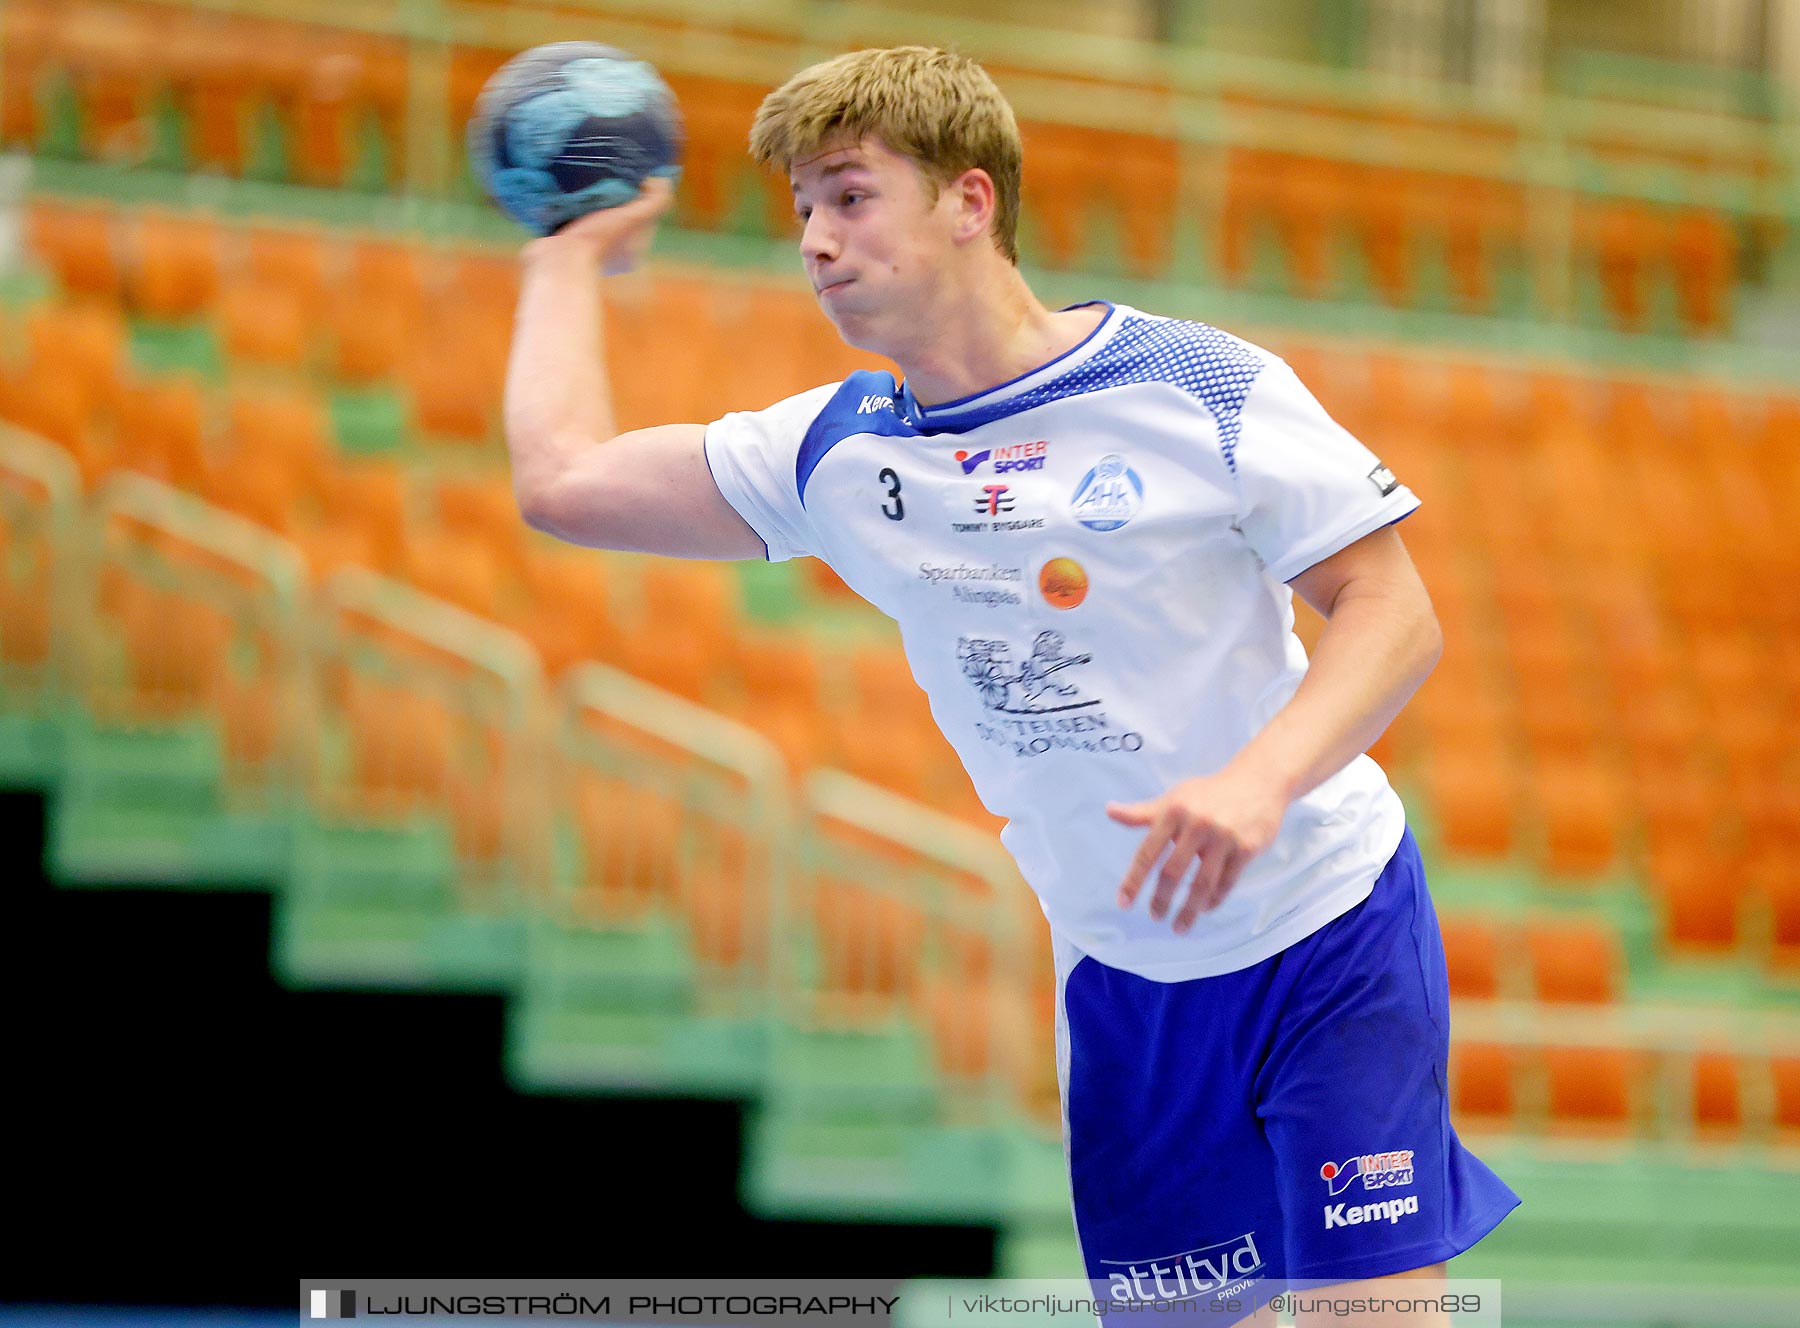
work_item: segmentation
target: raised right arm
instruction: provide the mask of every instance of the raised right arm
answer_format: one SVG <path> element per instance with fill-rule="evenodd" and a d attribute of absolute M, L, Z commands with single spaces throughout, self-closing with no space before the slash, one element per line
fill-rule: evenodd
<path fill-rule="evenodd" d="M 705 425 L 675 424 L 618 433 L 604 363 L 601 278 L 627 270 L 640 258 L 671 193 L 666 183 L 657 179 L 632 203 L 586 216 L 552 236 L 531 241 L 523 251 L 521 289 L 505 388 L 505 431 L 513 469 L 514 492 L 526 524 L 574 544 L 700 558 L 738 559 L 764 556 L 764 545 L 753 529 L 720 494 L 704 456 Z"/>

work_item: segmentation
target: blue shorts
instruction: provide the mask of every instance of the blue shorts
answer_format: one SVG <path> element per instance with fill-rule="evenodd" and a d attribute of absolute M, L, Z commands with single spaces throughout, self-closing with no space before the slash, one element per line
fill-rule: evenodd
<path fill-rule="evenodd" d="M 1354 1280 L 1402 1272 L 1446 1260 L 1475 1244 L 1520 1202 L 1514 1192 L 1460 1143 L 1447 1115 L 1448 989 L 1444 954 L 1416 843 L 1408 830 L 1368 898 L 1288 949 L 1252 967 L 1212 977 L 1163 984 L 1107 966 L 1057 940 L 1059 1066 L 1077 1233 L 1089 1278 L 1123 1300 L 1217 1297 L 1245 1279 L 1264 1278 L 1264 1299 L 1289 1279 Z"/>

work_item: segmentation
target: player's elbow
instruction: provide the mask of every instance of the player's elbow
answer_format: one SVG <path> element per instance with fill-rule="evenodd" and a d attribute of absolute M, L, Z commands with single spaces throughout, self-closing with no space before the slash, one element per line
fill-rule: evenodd
<path fill-rule="evenodd" d="M 1442 627 L 1428 599 L 1423 604 L 1417 627 L 1418 674 L 1421 680 L 1429 676 L 1442 657 L 1445 641 Z"/>
<path fill-rule="evenodd" d="M 580 461 L 592 457 L 591 445 L 579 446 L 566 442 L 552 441 L 533 447 L 530 438 L 509 434 L 508 441 L 514 456 L 513 479 L 514 496 L 522 519 L 529 528 L 565 539 L 572 502 L 571 494 L 582 482 Z"/>

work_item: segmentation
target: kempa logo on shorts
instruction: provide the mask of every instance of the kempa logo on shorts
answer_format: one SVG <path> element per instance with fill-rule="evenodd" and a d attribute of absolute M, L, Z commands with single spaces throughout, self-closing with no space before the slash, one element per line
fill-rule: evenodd
<path fill-rule="evenodd" d="M 1386 1220 L 1390 1223 L 1397 1223 L 1401 1217 L 1419 1212 L 1418 1195 L 1410 1195 L 1402 1199 L 1392 1199 L 1370 1204 L 1353 1206 L 1342 1203 L 1326 1206 L 1323 1210 L 1325 1228 L 1329 1229 Z"/>
<path fill-rule="evenodd" d="M 1185 1299 L 1220 1291 L 1229 1283 L 1256 1275 L 1264 1266 L 1251 1231 L 1234 1239 L 1159 1258 L 1126 1261 L 1102 1259 L 1101 1264 L 1122 1270 L 1107 1274 L 1114 1301 Z"/>
<path fill-rule="evenodd" d="M 1320 1177 L 1327 1182 L 1330 1194 L 1335 1196 L 1341 1193 L 1355 1180 L 1360 1178 L 1365 1189 L 1375 1189 L 1387 1186 L 1409 1186 L 1414 1180 L 1412 1149 L 1361 1155 L 1342 1162 L 1328 1161 L 1320 1167 Z"/>

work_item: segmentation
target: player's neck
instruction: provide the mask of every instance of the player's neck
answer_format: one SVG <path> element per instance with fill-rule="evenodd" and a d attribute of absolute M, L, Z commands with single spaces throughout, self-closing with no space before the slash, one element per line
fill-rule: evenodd
<path fill-rule="evenodd" d="M 970 397 L 1025 376 L 1076 347 L 1095 330 L 1108 312 L 1103 305 L 1084 306 L 1065 311 L 1049 311 L 1011 265 L 985 290 L 971 290 L 932 322 L 938 334 L 895 357 L 913 400 L 926 407 Z"/>

